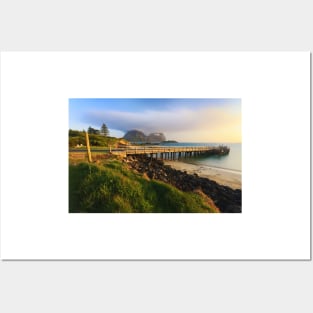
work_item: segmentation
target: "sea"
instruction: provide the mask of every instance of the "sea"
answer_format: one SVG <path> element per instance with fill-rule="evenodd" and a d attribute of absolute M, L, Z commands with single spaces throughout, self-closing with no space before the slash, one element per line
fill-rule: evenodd
<path fill-rule="evenodd" d="M 177 147 L 186 146 L 184 147 L 193 146 L 215 146 L 224 145 L 230 148 L 230 151 L 228 155 L 220 156 L 199 156 L 187 158 L 182 158 L 178 161 L 201 166 L 205 166 L 223 169 L 237 172 L 241 173 L 242 169 L 242 154 L 241 143 L 200 143 L 182 142 L 177 143 L 163 143 L 162 146 L 170 146 Z"/>

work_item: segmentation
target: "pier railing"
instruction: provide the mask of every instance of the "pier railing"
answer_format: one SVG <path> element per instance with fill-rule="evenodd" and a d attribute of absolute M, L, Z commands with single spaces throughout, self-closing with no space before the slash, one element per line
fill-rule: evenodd
<path fill-rule="evenodd" d="M 92 155 L 97 158 L 105 157 L 108 153 L 123 156 L 123 157 L 132 156 L 145 155 L 152 158 L 169 159 L 175 159 L 191 157 L 195 156 L 218 155 L 225 155 L 229 153 L 230 149 L 226 146 L 190 146 L 186 147 L 182 146 L 181 147 L 175 146 L 163 146 L 159 147 L 143 146 L 127 146 L 129 147 L 101 150 L 97 150 L 91 151 Z M 72 153 L 74 156 L 78 151 L 76 153 Z M 81 150 L 80 153 L 84 153 Z"/>
<path fill-rule="evenodd" d="M 211 147 L 141 147 L 135 146 L 137 147 L 131 147 L 124 150 L 128 155 L 135 154 L 148 154 L 153 153 L 153 154 L 157 153 L 176 152 L 176 153 L 183 152 L 200 152 L 209 151 L 215 148 Z"/>
<path fill-rule="evenodd" d="M 187 157 L 203 155 L 214 155 L 212 154 L 220 155 L 224 155 L 229 153 L 229 148 L 226 146 L 220 146 L 216 147 L 208 146 L 181 147 L 158 147 L 135 146 L 131 147 L 127 147 L 122 151 L 126 156 L 131 155 L 148 155 L 152 157 L 164 159 L 173 159 L 183 157 Z"/>

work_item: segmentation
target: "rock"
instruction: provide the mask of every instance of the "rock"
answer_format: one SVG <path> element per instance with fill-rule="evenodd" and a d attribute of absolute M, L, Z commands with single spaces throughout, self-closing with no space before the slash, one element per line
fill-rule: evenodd
<path fill-rule="evenodd" d="M 157 160 L 149 158 L 143 155 L 139 156 L 133 157 L 128 164 L 132 168 L 143 174 L 149 179 L 157 179 L 166 183 L 168 183 L 183 191 L 194 192 L 195 189 L 200 190 L 209 198 L 214 202 L 221 212 L 226 213 L 241 213 L 241 190 L 239 189 L 234 190 L 226 186 L 219 185 L 215 182 L 203 177 L 199 177 L 197 173 L 190 175 L 185 171 L 176 170 L 167 165 L 166 166 L 162 160 Z"/>
<path fill-rule="evenodd" d="M 235 205 L 228 205 L 226 208 L 225 213 L 241 213 L 241 211 L 242 213 L 241 206 Z"/>

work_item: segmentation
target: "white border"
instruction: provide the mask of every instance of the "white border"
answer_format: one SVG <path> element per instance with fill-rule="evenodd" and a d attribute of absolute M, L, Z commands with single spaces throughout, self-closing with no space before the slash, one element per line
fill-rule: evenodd
<path fill-rule="evenodd" d="M 306 52 L 271 53 L 241 52 L 232 53 L 228 52 L 117 52 L 26 52 L 1 52 L 1 258 L 6 259 L 310 259 L 310 54 Z M 243 214 L 230 215 L 202 214 L 127 214 L 68 214 L 67 167 L 68 98 L 106 97 L 242 98 L 243 126 Z"/>

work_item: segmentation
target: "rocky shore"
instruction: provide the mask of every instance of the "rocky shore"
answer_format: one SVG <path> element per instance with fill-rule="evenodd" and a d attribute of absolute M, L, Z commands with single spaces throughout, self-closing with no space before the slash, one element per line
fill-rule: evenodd
<path fill-rule="evenodd" d="M 196 174 L 191 175 L 184 171 L 176 170 L 167 165 L 165 165 L 163 161 L 149 158 L 143 155 L 136 156 L 128 156 L 125 160 L 129 167 L 134 170 L 145 175 L 151 179 L 156 179 L 172 185 L 183 191 L 192 191 L 192 192 L 201 190 L 203 193 L 213 200 L 214 204 L 219 208 L 220 212 L 225 213 L 241 213 L 241 202 L 242 198 L 240 189 L 232 189 L 229 187 L 220 185 L 213 181 L 207 178 L 200 177 Z"/>

